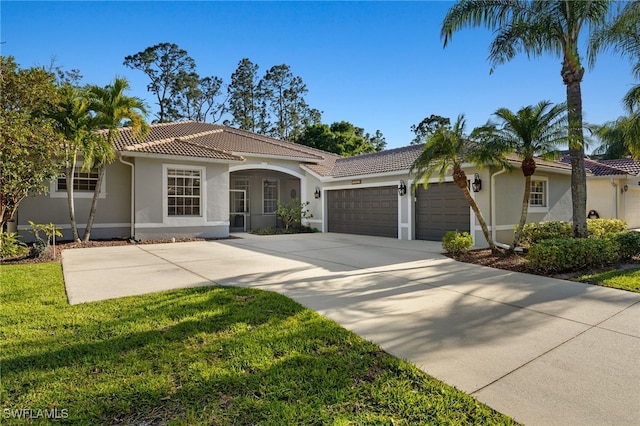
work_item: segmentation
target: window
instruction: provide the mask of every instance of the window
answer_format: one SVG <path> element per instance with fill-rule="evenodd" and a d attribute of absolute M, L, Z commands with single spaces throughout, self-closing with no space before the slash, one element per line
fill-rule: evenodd
<path fill-rule="evenodd" d="M 73 187 L 74 191 L 86 191 L 91 192 L 95 191 L 96 186 L 98 179 L 98 171 L 94 169 L 90 171 L 84 171 L 77 167 L 74 172 Z M 56 189 L 59 193 L 67 190 L 67 180 L 64 171 L 61 171 L 58 176 L 57 180 Z"/>
<path fill-rule="evenodd" d="M 547 182 L 544 180 L 531 180 L 531 191 L 530 195 L 529 202 L 530 207 L 547 207 L 547 195 L 546 186 Z"/>
<path fill-rule="evenodd" d="M 275 214 L 277 207 L 277 197 L 278 193 L 277 188 L 277 179 L 265 179 L 263 182 L 263 214 Z"/>
<path fill-rule="evenodd" d="M 167 168 L 167 216 L 201 216 L 201 170 Z"/>

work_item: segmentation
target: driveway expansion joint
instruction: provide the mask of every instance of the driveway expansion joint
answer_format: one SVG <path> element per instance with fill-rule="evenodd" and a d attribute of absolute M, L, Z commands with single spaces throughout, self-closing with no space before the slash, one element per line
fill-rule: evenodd
<path fill-rule="evenodd" d="M 208 282 L 212 283 L 214 285 L 218 286 L 219 284 L 205 276 L 197 273 L 181 265 L 171 261 L 159 255 L 144 249 L 140 246 L 137 247 L 142 251 L 160 259 L 167 263 L 196 276 Z"/>

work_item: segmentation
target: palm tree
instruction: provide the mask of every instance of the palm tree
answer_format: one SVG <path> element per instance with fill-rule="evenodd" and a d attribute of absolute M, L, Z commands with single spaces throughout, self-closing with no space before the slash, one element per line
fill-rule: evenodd
<path fill-rule="evenodd" d="M 597 53 L 607 48 L 612 48 L 616 52 L 629 57 L 633 61 L 632 74 L 636 80 L 640 80 L 640 1 L 626 2 L 620 12 L 611 21 L 604 24 L 591 38 L 590 61 L 593 65 Z M 606 123 L 598 129 L 597 134 L 608 145 L 606 149 L 607 153 L 613 154 L 629 150 L 635 158 L 640 158 L 640 84 L 636 84 L 628 91 L 623 99 L 623 103 L 629 115 L 610 123 Z"/>
<path fill-rule="evenodd" d="M 93 223 L 99 195 L 107 164 L 111 163 L 115 158 L 114 142 L 119 135 L 119 127 L 125 124 L 131 126 L 133 137 L 142 137 L 148 133 L 149 127 L 145 119 L 147 115 L 147 107 L 144 101 L 139 98 L 127 96 L 123 93 L 131 87 L 125 78 L 116 77 L 115 81 L 105 87 L 90 86 L 88 90 L 90 99 L 89 108 L 94 112 L 99 128 L 106 129 L 106 138 L 101 138 L 101 143 L 93 144 L 86 154 L 85 161 L 98 168 L 98 176 L 86 228 L 83 237 L 83 241 L 88 241 Z"/>
<path fill-rule="evenodd" d="M 636 159 L 640 158 L 640 114 L 636 113 L 629 116 L 623 116 L 614 121 L 607 122 L 602 125 L 590 127 L 591 132 L 600 140 L 601 144 L 595 149 L 594 153 L 601 154 L 606 159 L 616 159 L 631 155 Z"/>
<path fill-rule="evenodd" d="M 74 192 L 74 177 L 78 154 L 84 152 L 97 142 L 98 136 L 94 133 L 95 123 L 88 107 L 88 101 L 80 90 L 69 84 L 59 87 L 60 99 L 50 116 L 53 120 L 56 132 L 62 136 L 62 146 L 64 158 L 64 171 L 65 175 L 68 206 L 73 240 L 78 241 L 80 240 L 77 228 L 75 213 Z M 86 162 L 82 169 L 89 170 Z"/>
<path fill-rule="evenodd" d="M 436 173 L 441 182 L 447 174 L 451 172 L 455 183 L 463 192 L 466 200 L 470 205 L 482 229 L 484 236 L 492 251 L 497 251 L 494 241 L 491 237 L 485 220 L 478 206 L 469 191 L 467 175 L 462 168 L 462 163 L 466 161 L 472 161 L 479 167 L 491 165 L 501 161 L 499 157 L 486 156 L 487 150 L 483 151 L 485 160 L 479 161 L 479 146 L 468 139 L 465 135 L 465 121 L 464 116 L 460 114 L 452 127 L 442 126 L 436 129 L 426 141 L 424 148 L 420 155 L 411 166 L 409 173 L 415 176 L 414 189 L 421 181 L 424 188 L 428 186 L 428 178 Z"/>
<path fill-rule="evenodd" d="M 587 238 L 586 217 L 586 174 L 584 164 L 584 142 L 581 85 L 584 73 L 579 52 L 579 38 L 582 29 L 592 30 L 605 21 L 609 13 L 610 1 L 596 0 L 557 0 L 553 1 L 499 0 L 492 1 L 478 0 L 462 0 L 449 9 L 443 21 L 441 32 L 445 48 L 450 41 L 454 32 L 468 26 L 475 27 L 483 25 L 497 34 L 490 46 L 489 59 L 492 65 L 491 72 L 498 65 L 510 61 L 519 53 L 535 57 L 550 53 L 562 59 L 561 75 L 566 88 L 568 115 L 568 141 L 572 172 L 572 179 L 571 183 L 574 237 Z"/>
<path fill-rule="evenodd" d="M 523 227 L 527 219 L 531 186 L 531 177 L 535 172 L 537 166 L 535 156 L 552 159 L 555 155 L 555 148 L 560 144 L 566 141 L 566 106 L 562 104 L 553 106 L 550 101 L 542 101 L 537 104 L 524 107 L 515 113 L 507 108 L 500 108 L 493 114 L 499 119 L 500 123 L 490 123 L 474 131 L 473 136 L 476 137 L 483 133 L 482 138 L 495 146 L 497 152 L 514 153 L 521 158 L 521 169 L 525 178 L 524 191 L 519 225 L 516 229 L 510 251 L 513 252 L 519 243 Z"/>

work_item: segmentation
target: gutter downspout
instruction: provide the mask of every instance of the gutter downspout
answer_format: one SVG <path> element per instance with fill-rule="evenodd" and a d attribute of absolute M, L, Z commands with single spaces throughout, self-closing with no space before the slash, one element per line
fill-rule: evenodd
<path fill-rule="evenodd" d="M 613 216 L 616 220 L 618 217 L 617 209 L 618 197 L 618 186 L 613 178 L 611 178 L 610 181 L 611 184 L 614 189 L 613 194 Z"/>
<path fill-rule="evenodd" d="M 130 222 L 130 237 L 135 241 L 135 181 L 134 164 L 130 162 L 124 161 L 122 154 L 118 151 L 118 160 L 123 164 L 131 167 L 131 200 L 130 205 L 131 203 Z"/>
<path fill-rule="evenodd" d="M 491 189 L 490 194 L 491 216 L 491 236 L 497 247 L 499 243 L 496 242 L 497 229 L 496 228 L 496 212 L 495 181 L 495 177 L 506 172 L 504 168 L 499 171 L 491 175 Z M 503 248 L 508 247 L 503 244 L 499 245 Z"/>

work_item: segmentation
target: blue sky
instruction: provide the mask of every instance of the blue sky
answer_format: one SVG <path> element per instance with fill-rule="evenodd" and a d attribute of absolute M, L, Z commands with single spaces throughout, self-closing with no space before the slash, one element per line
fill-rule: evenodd
<path fill-rule="evenodd" d="M 106 85 L 117 75 L 127 77 L 134 88 L 130 94 L 146 98 L 155 113 L 153 98 L 146 90 L 147 78 L 142 72 L 122 66 L 124 57 L 161 42 L 175 43 L 187 51 L 196 62 L 199 75 L 216 75 L 228 83 L 240 60 L 246 57 L 259 66 L 261 74 L 274 65 L 287 64 L 295 75 L 301 76 L 309 90 L 307 101 L 309 105 L 323 111 L 323 123 L 346 120 L 373 134 L 378 128 L 385 135 L 389 148 L 408 145 L 413 137 L 410 127 L 433 113 L 454 119 L 463 112 L 467 117 L 467 131 L 484 123 L 498 107 L 515 109 L 544 100 L 565 101 L 565 89 L 560 76 L 560 59 L 549 57 L 528 60 L 525 55 L 498 67 L 491 76 L 487 56 L 492 34 L 481 28 L 464 30 L 455 34 L 451 44 L 444 50 L 440 36 L 441 22 L 451 2 L 151 2 L 16 2 L 3 0 L 0 5 L 2 56 L 12 55 L 22 67 L 49 65 L 52 57 L 65 69 L 79 68 L 86 83 Z M 628 60 L 610 55 L 602 55 L 593 70 L 587 70 L 582 87 L 585 121 L 602 124 L 623 114 L 621 99 L 633 83 Z"/>

